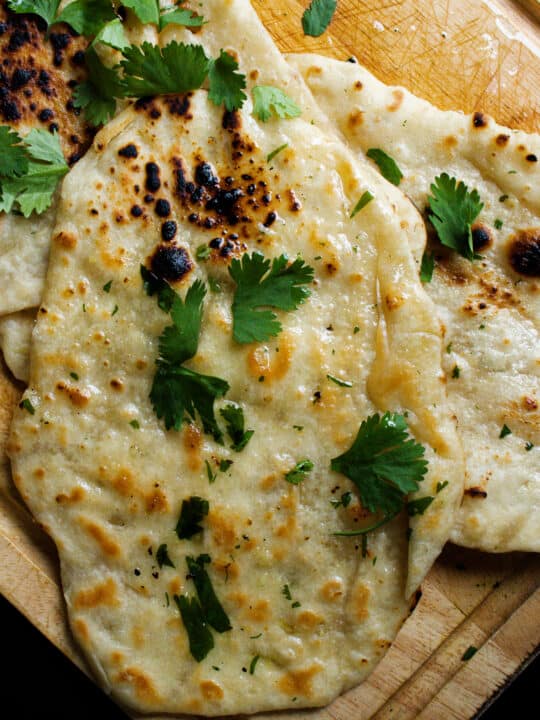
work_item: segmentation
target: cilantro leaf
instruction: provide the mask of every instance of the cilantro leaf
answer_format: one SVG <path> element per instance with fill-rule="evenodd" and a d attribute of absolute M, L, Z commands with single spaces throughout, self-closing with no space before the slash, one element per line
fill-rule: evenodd
<path fill-rule="evenodd" d="M 97 33 L 92 44 L 93 45 L 99 42 L 114 48 L 118 50 L 122 50 L 130 44 L 125 33 L 123 25 L 119 18 L 115 18 L 102 26 Z"/>
<path fill-rule="evenodd" d="M 455 250 L 463 256 L 471 261 L 477 257 L 473 245 L 471 225 L 479 214 L 484 206 L 476 189 L 469 192 L 467 187 L 461 180 L 458 184 L 457 179 L 444 173 L 437 177 L 431 187 L 432 196 L 428 197 L 431 212 L 430 219 L 442 244 Z"/>
<path fill-rule="evenodd" d="M 304 12 L 302 18 L 302 25 L 304 34 L 314 37 L 319 37 L 327 28 L 331 21 L 337 6 L 337 0 L 312 0 L 311 4 Z"/>
<path fill-rule="evenodd" d="M 197 599 L 193 597 L 174 595 L 174 599 L 179 609 L 184 626 L 188 635 L 190 651 L 192 655 L 197 662 L 201 662 L 214 647 L 214 641 L 202 609 Z"/>
<path fill-rule="evenodd" d="M 239 344 L 265 340 L 278 334 L 282 327 L 272 310 L 261 310 L 260 307 L 272 307 L 287 311 L 294 310 L 311 295 L 309 289 L 302 287 L 313 280 L 314 272 L 313 268 L 305 264 L 301 258 L 297 258 L 291 265 L 287 266 L 288 260 L 285 255 L 274 258 L 270 269 L 270 261 L 257 251 L 250 256 L 246 253 L 241 259 L 233 259 L 228 271 L 237 284 L 232 306 L 233 322 L 233 337 Z"/>
<path fill-rule="evenodd" d="M 427 283 L 431 282 L 434 270 L 435 264 L 435 260 L 434 255 L 426 250 L 423 254 L 421 264 L 420 275 L 420 279 L 422 283 Z"/>
<path fill-rule="evenodd" d="M 174 324 L 165 328 L 159 340 L 159 350 L 161 358 L 168 364 L 180 364 L 193 357 L 197 350 L 203 311 L 203 301 L 206 294 L 206 288 L 200 280 L 196 280 L 188 289 L 184 302 L 175 292 L 170 312 Z"/>
<path fill-rule="evenodd" d="M 10 212 L 16 203 L 25 217 L 29 217 L 32 212 L 40 213 L 47 209 L 50 205 L 59 180 L 67 173 L 68 167 L 63 156 L 58 136 L 43 130 L 33 129 L 24 140 L 24 145 L 28 159 L 25 175 L 14 175 L 10 177 L 0 177 L 1 196 L 0 201 L 0 211 Z"/>
<path fill-rule="evenodd" d="M 354 207 L 350 215 L 351 219 L 375 198 L 370 191 L 365 191 L 360 198 Z"/>
<path fill-rule="evenodd" d="M 142 97 L 150 95 L 181 93 L 200 88 L 208 73 L 210 66 L 210 61 L 206 56 L 202 47 L 198 45 L 187 45 L 173 41 L 162 48 L 145 41 L 141 46 L 130 46 L 123 51 L 124 59 L 120 64 L 125 72 L 124 81 L 127 96 Z"/>
<path fill-rule="evenodd" d="M 305 480 L 307 475 L 314 467 L 313 462 L 308 459 L 297 462 L 293 469 L 289 471 L 285 474 L 285 478 L 287 482 L 296 485 Z"/>
<path fill-rule="evenodd" d="M 217 442 L 222 443 L 223 435 L 216 422 L 213 405 L 215 399 L 224 396 L 229 389 L 229 385 L 226 381 L 216 377 L 203 375 L 184 367 L 173 367 L 158 361 L 158 366 L 154 378 L 150 394 L 150 398 L 155 412 L 159 419 L 163 418 L 167 430 L 172 428 L 179 430 L 186 415 L 193 419 L 199 414 L 203 425 L 204 432 L 211 434 Z"/>
<path fill-rule="evenodd" d="M 152 23 L 158 25 L 159 23 L 159 4 L 158 0 L 122 0 L 122 5 L 132 10 L 140 21 L 144 24 Z"/>
<path fill-rule="evenodd" d="M 209 98 L 214 104 L 219 105 L 224 104 L 226 109 L 230 111 L 241 108 L 247 98 L 246 94 L 243 91 L 246 86 L 245 75 L 237 72 L 238 68 L 238 64 L 236 60 L 221 49 L 219 58 L 211 61 L 209 71 Z"/>
<path fill-rule="evenodd" d="M 8 126 L 0 126 L 0 183 L 2 178 L 18 176 L 24 175 L 28 169 L 28 156 L 26 151 L 22 144 L 22 138 Z"/>
<path fill-rule="evenodd" d="M 176 567 L 168 555 L 167 544 L 161 544 L 158 548 L 156 554 L 156 560 L 160 568 L 164 566 L 168 566 L 174 568 Z"/>
<path fill-rule="evenodd" d="M 190 556 L 186 557 L 186 561 L 189 573 L 194 583 L 200 604 L 206 620 L 217 632 L 222 633 L 232 629 L 229 619 L 216 595 L 208 574 L 204 566 L 211 562 L 209 555 L 199 555 L 196 559 Z"/>
<path fill-rule="evenodd" d="M 187 27 L 201 27 L 205 22 L 203 17 L 196 14 L 191 10 L 187 8 L 176 8 L 171 10 L 167 7 L 164 12 L 160 15 L 159 22 L 159 27 L 162 31 L 168 24 L 176 24 Z"/>
<path fill-rule="evenodd" d="M 273 159 L 281 152 L 289 146 L 288 143 L 284 143 L 276 148 L 268 154 L 266 159 L 268 163 L 269 162 Z"/>
<path fill-rule="evenodd" d="M 29 13 L 38 15 L 46 22 L 48 26 L 54 23 L 57 11 L 60 4 L 60 0 L 8 0 L 8 6 L 10 10 L 18 14 L 23 13 Z"/>
<path fill-rule="evenodd" d="M 245 422 L 242 408 L 234 404 L 230 403 L 219 411 L 226 422 L 227 431 L 233 443 L 230 448 L 238 452 L 242 451 L 255 432 L 252 430 L 245 431 Z"/>
<path fill-rule="evenodd" d="M 103 65 L 97 54 L 93 48 L 89 48 L 85 54 L 85 61 L 88 74 L 87 80 L 75 87 L 73 95 L 75 107 L 84 109 L 86 118 L 92 125 L 96 126 L 106 123 L 116 113 L 116 99 L 125 96 L 125 86 L 116 71 Z"/>
<path fill-rule="evenodd" d="M 272 115 L 284 119 L 289 119 L 297 117 L 301 115 L 301 110 L 293 100 L 280 89 L 272 86 L 264 85 L 253 87 L 252 93 L 254 102 L 253 105 L 253 114 L 260 120 L 264 122 L 268 121 Z"/>
<path fill-rule="evenodd" d="M 332 506 L 337 509 L 342 506 L 344 508 L 348 507 L 352 499 L 352 492 L 348 491 L 342 494 L 339 501 L 330 501 Z"/>
<path fill-rule="evenodd" d="M 372 513 L 380 512 L 384 513 L 383 522 L 391 519 L 403 508 L 407 493 L 416 491 L 427 470 L 427 462 L 424 458 L 424 447 L 408 437 L 406 420 L 400 415 L 387 412 L 381 418 L 378 413 L 363 421 L 351 448 L 341 455 L 331 460 L 331 469 L 340 472 L 353 481 L 358 489 L 362 505 Z"/>
<path fill-rule="evenodd" d="M 367 151 L 366 155 L 376 163 L 383 177 L 393 184 L 397 186 L 400 184 L 403 174 L 393 158 L 386 154 L 383 150 L 376 148 L 372 148 Z"/>
<path fill-rule="evenodd" d="M 177 294 L 166 281 L 159 277 L 149 270 L 144 265 L 140 265 L 140 270 L 143 281 L 144 290 L 148 296 L 158 295 L 158 306 L 165 312 L 170 312 Z"/>
<path fill-rule="evenodd" d="M 76 0 L 73 2 L 69 3 L 55 19 L 53 23 L 64 22 L 70 25 L 76 32 L 85 36 L 94 36 L 98 34 L 103 26 L 110 21 L 115 19 L 116 15 L 112 7 L 110 0 Z"/>
<path fill-rule="evenodd" d="M 199 524 L 209 512 L 209 503 L 207 500 L 197 496 L 192 496 L 187 500 L 183 500 L 179 519 L 175 529 L 179 539 L 189 539 L 194 535 L 203 531 L 203 527 Z"/>

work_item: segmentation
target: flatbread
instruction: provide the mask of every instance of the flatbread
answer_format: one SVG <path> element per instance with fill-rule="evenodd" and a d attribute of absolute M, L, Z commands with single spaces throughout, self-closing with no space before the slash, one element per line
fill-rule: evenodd
<path fill-rule="evenodd" d="M 440 330 L 418 277 L 407 239 L 423 227 L 412 207 L 370 169 L 356 163 L 342 144 L 308 121 L 321 118 L 304 87 L 288 69 L 247 2 L 204 2 L 203 14 L 209 21 L 198 37 L 215 56 L 224 37 L 234 37 L 242 71 L 254 82 L 280 86 L 304 107 L 302 119 L 259 123 L 252 117 L 250 103 L 232 116 L 208 102 L 205 90 L 186 97 L 144 101 L 123 112 L 96 137 L 93 147 L 64 180 L 44 297 L 32 341 L 29 387 L 14 420 L 10 449 L 14 479 L 24 500 L 58 545 L 71 627 L 103 685 L 125 704 L 147 711 L 222 714 L 324 704 L 362 679 L 383 654 L 407 613 L 409 587 L 415 588 L 436 555 L 452 520 L 453 500 L 460 495 L 460 453 L 440 376 Z M 222 292 L 206 297 L 203 329 L 197 355 L 188 365 L 199 372 L 225 377 L 231 386 L 226 401 L 238 402 L 254 435 L 241 454 L 217 444 L 194 423 L 167 433 L 148 402 L 158 338 L 167 320 L 155 301 L 144 294 L 139 269 L 162 244 L 162 223 L 145 188 L 148 162 L 158 166 L 161 186 L 153 194 L 168 200 L 177 231 L 173 245 L 190 260 L 187 276 L 176 285 L 182 296 L 195 277 L 218 281 Z M 366 558 L 355 538 L 336 538 L 331 532 L 362 522 L 357 502 L 338 512 L 329 501 L 350 485 L 344 476 L 329 471 L 329 460 L 350 446 L 361 421 L 379 408 L 405 411 L 414 436 L 425 445 L 430 468 L 420 493 L 436 497 L 424 516 L 415 517 L 409 553 L 403 516 L 370 535 Z M 244 346 L 232 342 L 230 311 L 233 287 L 226 270 L 227 257 L 247 250 L 259 249 L 269 257 L 301 254 L 317 271 L 310 298 L 294 312 L 280 315 L 283 331 L 274 342 Z M 234 629 L 215 636 L 215 648 L 199 665 L 189 654 L 188 639 L 171 596 L 194 592 L 184 558 L 202 553 L 210 555 L 209 575 Z M 174 532 L 182 501 L 194 495 L 206 497 L 210 506 L 202 534 L 180 542 Z M 226 187 L 242 189 L 244 199 L 226 209 L 204 204 L 208 196 Z M 287 483 L 283 475 L 305 457 L 315 468 L 300 486 Z M 196 166 L 209 162 L 220 184 L 197 188 Z M 218 236 L 224 241 L 205 262 L 195 262 L 196 247 Z M 156 551 L 165 542 L 176 568 L 157 568 Z M 368 187 L 375 199 L 352 219 L 351 210 Z M 288 146 L 269 167 L 266 155 L 285 142 Z M 326 375 L 345 378 L 352 387 L 337 387 Z M 219 460 L 232 459 L 230 469 L 218 473 Z M 133 143 L 137 158 L 118 153 Z M 218 478 L 209 484 L 205 460 Z M 394 379 L 384 394 L 381 378 Z M 441 493 L 436 490 L 447 478 L 452 481 Z M 256 672 L 246 672 L 257 655 Z"/>
<path fill-rule="evenodd" d="M 31 335 L 35 323 L 36 309 L 29 309 L 6 315 L 0 317 L 0 347 L 2 347 L 6 364 L 17 379 L 28 383 L 29 359 Z"/>
<path fill-rule="evenodd" d="M 432 282 L 425 285 L 444 325 L 446 351 L 443 355 L 449 398 L 455 409 L 466 458 L 465 497 L 452 538 L 455 543 L 488 551 L 540 550 L 540 414 L 539 410 L 540 334 L 540 137 L 502 127 L 481 112 L 470 116 L 438 109 L 400 87 L 387 87 L 359 65 L 311 55 L 290 55 L 287 60 L 302 73 L 314 96 L 355 152 L 363 154 L 375 146 L 393 157 L 404 174 L 400 187 L 422 212 L 426 207 L 431 184 L 443 171 L 477 189 L 485 206 L 477 221 L 477 239 L 483 235 L 488 244 L 478 249 L 483 259 L 471 263 L 439 245 L 432 236 L 430 246 L 437 258 Z M 505 425 L 512 433 L 505 436 Z"/>

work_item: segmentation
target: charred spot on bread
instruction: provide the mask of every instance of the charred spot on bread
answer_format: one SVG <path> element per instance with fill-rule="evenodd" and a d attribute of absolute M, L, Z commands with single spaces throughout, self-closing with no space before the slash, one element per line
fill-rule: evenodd
<path fill-rule="evenodd" d="M 493 242 L 493 236 L 490 228 L 482 223 L 476 223 L 471 227 L 473 247 L 476 252 L 487 249 Z"/>
<path fill-rule="evenodd" d="M 192 270 L 193 264 L 187 251 L 185 248 L 173 245 L 160 245 L 154 253 L 151 259 L 151 270 L 160 278 L 170 281 L 179 281 Z"/>
<path fill-rule="evenodd" d="M 540 277 L 540 228 L 532 228 L 519 231 L 511 237 L 508 247 L 508 258 L 511 266 L 515 272 L 530 277 Z"/>

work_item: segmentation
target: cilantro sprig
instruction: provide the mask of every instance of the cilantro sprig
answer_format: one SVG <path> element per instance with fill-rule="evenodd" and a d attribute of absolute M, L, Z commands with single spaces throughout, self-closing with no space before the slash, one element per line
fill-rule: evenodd
<path fill-rule="evenodd" d="M 369 512 L 382 514 L 382 518 L 369 527 L 355 531 L 334 533 L 338 535 L 357 535 L 366 533 L 389 521 L 399 513 L 405 506 L 408 493 L 415 492 L 427 471 L 428 463 L 424 458 L 425 448 L 409 436 L 406 421 L 402 415 L 387 412 L 382 417 L 377 413 L 363 421 L 352 445 L 345 453 L 331 460 L 331 469 L 348 477 L 358 489 L 361 503 Z"/>
<path fill-rule="evenodd" d="M 6 126 L 0 126 L 0 211 L 10 212 L 14 208 L 18 209 L 25 217 L 29 217 L 33 212 L 42 213 L 51 205 L 53 195 L 59 181 L 69 169 L 62 152 L 58 135 L 42 130 L 32 129 L 24 139 Z"/>
<path fill-rule="evenodd" d="M 314 269 L 304 263 L 304 259 L 298 258 L 289 265 L 287 256 L 281 255 L 271 261 L 258 252 L 253 252 L 251 256 L 247 253 L 240 259 L 233 259 L 228 271 L 237 285 L 232 305 L 233 325 L 233 338 L 240 343 L 260 342 L 278 334 L 283 327 L 272 310 L 263 308 L 274 308 L 286 311 L 293 311 L 310 296 L 310 290 L 304 286 L 313 281 Z"/>
<path fill-rule="evenodd" d="M 209 84 L 209 99 L 216 105 L 224 104 L 229 111 L 241 108 L 246 100 L 244 90 L 246 82 L 244 74 L 238 72 L 238 62 L 222 50 L 216 60 L 207 56 L 201 46 L 173 41 L 162 47 L 144 41 L 140 46 L 122 47 L 123 58 L 116 67 L 110 68 L 104 65 L 92 47 L 86 53 L 87 80 L 76 87 L 74 94 L 75 106 L 84 109 L 89 122 L 95 125 L 103 124 L 115 113 L 117 100 L 123 98 L 138 98 L 156 95 L 183 93 L 200 88 L 208 77 Z"/>
<path fill-rule="evenodd" d="M 469 192 L 468 188 L 461 180 L 458 184 L 456 178 L 444 173 L 437 177 L 431 187 L 432 195 L 428 197 L 430 211 L 430 219 L 442 244 L 455 250 L 465 258 L 472 261 L 478 257 L 474 250 L 472 234 L 472 224 L 479 214 L 484 206 L 476 189 Z"/>
<path fill-rule="evenodd" d="M 121 3 L 126 7 L 131 9 L 143 24 L 155 24 L 161 32 L 168 24 L 176 24 L 191 27 L 200 27 L 204 22 L 204 18 L 196 14 L 191 10 L 172 5 L 161 10 L 159 0 L 126 0 Z"/>
<path fill-rule="evenodd" d="M 163 418 L 167 430 L 173 428 L 178 431 L 185 419 L 200 417 L 205 432 L 212 435 L 217 442 L 223 442 L 223 434 L 217 423 L 214 412 L 214 399 L 224 396 L 229 388 L 229 384 L 223 379 L 199 373 L 182 365 L 196 354 L 202 321 L 203 305 L 206 289 L 202 281 L 196 280 L 188 290 L 184 302 L 166 282 L 157 277 L 143 266 L 141 270 L 145 290 L 148 295 L 158 294 L 158 307 L 170 314 L 173 324 L 165 328 L 159 339 L 159 356 L 156 362 L 156 369 L 150 394 L 150 398 L 155 412 L 159 419 Z"/>

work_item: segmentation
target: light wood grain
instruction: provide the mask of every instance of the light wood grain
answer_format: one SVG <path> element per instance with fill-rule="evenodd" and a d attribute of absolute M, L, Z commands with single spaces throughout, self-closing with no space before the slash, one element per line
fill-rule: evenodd
<path fill-rule="evenodd" d="M 448 546 L 423 585 L 423 595 L 415 612 L 406 622 L 393 646 L 367 681 L 322 710 L 264 715 L 266 720 L 410 720 L 468 720 L 540 645 L 540 557 L 526 554 L 489 555 Z M 473 2 L 462 0 L 423 0 L 395 2 L 340 0 L 338 12 L 328 32 L 318 39 L 303 37 L 300 18 L 309 0 L 255 0 L 254 5 L 282 51 L 314 51 L 344 59 L 353 55 L 386 83 L 401 84 L 443 108 L 487 111 L 504 124 L 529 130 L 540 130 L 540 36 L 530 11 L 538 6 L 538 0 Z M 58 561 L 53 545 L 20 505 L 11 484 L 3 447 L 12 409 L 21 388 L 9 380 L 5 367 L 0 376 L 0 483 L 5 495 L 0 497 L 0 591 L 58 647 L 86 672 L 87 670 L 68 629 L 59 581 Z M 461 657 L 471 644 L 479 650 L 467 663 Z"/>

